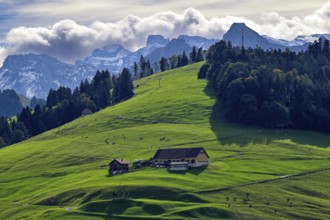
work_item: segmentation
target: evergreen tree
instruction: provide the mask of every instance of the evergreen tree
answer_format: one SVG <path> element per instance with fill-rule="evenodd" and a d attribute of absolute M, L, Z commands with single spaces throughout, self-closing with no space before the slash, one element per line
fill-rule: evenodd
<path fill-rule="evenodd" d="M 197 53 L 196 48 L 194 45 L 192 52 L 190 54 L 190 59 L 191 63 L 199 62 L 197 60 Z"/>
<path fill-rule="evenodd" d="M 9 124 L 8 119 L 7 117 L 1 116 L 0 119 L 0 137 L 2 137 L 2 139 L 3 143 L 1 144 L 7 145 L 11 144 L 12 129 L 11 128 Z"/>
<path fill-rule="evenodd" d="M 221 41 L 210 47 L 207 56 L 207 63 L 202 66 L 198 74 L 198 78 L 202 78 L 206 77 L 214 87 L 218 98 L 223 103 L 225 112 L 225 119 L 250 124 L 259 124 L 268 127 L 310 129 L 330 132 L 330 71 L 329 42 L 325 39 L 320 39 L 309 45 L 307 51 L 297 53 L 287 50 L 283 51 L 279 49 L 265 51 L 260 48 L 253 49 L 249 48 L 232 47 L 230 43 Z"/>
<path fill-rule="evenodd" d="M 170 69 L 172 69 L 176 68 L 178 61 L 178 57 L 174 55 L 175 56 L 170 57 L 169 60 Z"/>
<path fill-rule="evenodd" d="M 118 79 L 116 84 L 114 88 L 113 94 L 113 98 L 114 102 L 117 102 L 128 99 L 132 97 L 134 93 L 133 92 L 133 83 L 128 69 L 126 68 L 124 68 L 121 74 Z"/>
<path fill-rule="evenodd" d="M 139 70 L 138 66 L 136 62 L 135 61 L 133 66 L 134 74 L 135 79 L 139 79 Z"/>
<path fill-rule="evenodd" d="M 201 46 L 198 50 L 197 55 L 196 62 L 199 62 L 204 60 L 203 53 L 203 49 Z"/>
<path fill-rule="evenodd" d="M 145 71 L 145 76 L 149 76 L 154 74 L 154 72 L 149 61 L 149 59 L 146 64 Z"/>
<path fill-rule="evenodd" d="M 209 67 L 209 64 L 204 64 L 200 69 L 198 73 L 198 79 L 205 79 L 206 77 L 207 71 Z"/>
<path fill-rule="evenodd" d="M 12 143 L 16 143 L 21 141 L 25 139 L 24 134 L 21 130 L 14 130 L 11 140 Z"/>
<path fill-rule="evenodd" d="M 169 69 L 169 64 L 167 59 L 163 57 L 162 57 L 159 63 L 160 69 L 161 72 L 165 71 Z"/>
<path fill-rule="evenodd" d="M 327 58 L 330 58 L 330 43 L 328 39 L 324 39 L 323 45 L 322 52 Z"/>
<path fill-rule="evenodd" d="M 46 100 L 37 98 L 34 96 L 33 97 L 31 100 L 29 107 L 31 108 L 35 108 L 36 105 L 38 105 L 42 106 L 46 105 Z"/>
<path fill-rule="evenodd" d="M 146 68 L 147 62 L 146 62 L 144 57 L 142 56 L 144 55 L 141 55 L 139 63 L 140 65 L 140 77 L 138 78 L 142 78 L 146 76 L 146 72 L 145 74 Z"/>
<path fill-rule="evenodd" d="M 6 144 L 1 136 L 0 137 L 0 148 L 2 148 L 6 146 Z"/>
<path fill-rule="evenodd" d="M 181 56 L 178 56 L 178 59 L 176 67 L 180 67 L 188 65 L 189 63 L 188 57 L 186 55 L 185 50 Z"/>

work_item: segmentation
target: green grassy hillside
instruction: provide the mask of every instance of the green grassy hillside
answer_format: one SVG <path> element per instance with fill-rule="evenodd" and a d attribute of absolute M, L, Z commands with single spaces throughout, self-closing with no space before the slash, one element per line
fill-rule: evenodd
<path fill-rule="evenodd" d="M 206 87 L 207 82 L 196 78 L 200 63 L 154 75 L 136 82 L 135 96 L 129 100 L 89 116 L 83 117 L 61 127 L 37 136 L 29 140 L 0 150 L 0 219 L 330 219 L 330 192 L 327 187 L 330 177 L 330 136 L 321 133 L 287 130 L 270 130 L 225 123 L 218 118 L 216 101 L 211 88 Z M 212 160 L 207 169 L 198 169 L 183 173 L 172 173 L 160 168 L 147 168 L 116 176 L 108 176 L 107 165 L 113 158 L 123 158 L 132 162 L 136 159 L 150 159 L 159 147 L 201 147 L 206 149 Z M 128 198 L 119 198 L 124 191 Z"/>

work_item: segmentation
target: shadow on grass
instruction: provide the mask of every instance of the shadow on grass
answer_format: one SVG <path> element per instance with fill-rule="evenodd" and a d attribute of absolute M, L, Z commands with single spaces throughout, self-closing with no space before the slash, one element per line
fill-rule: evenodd
<path fill-rule="evenodd" d="M 114 215 L 112 214 L 119 215 L 125 213 L 129 208 L 134 207 L 139 207 L 143 205 L 143 203 L 127 199 L 113 199 L 115 200 L 105 201 L 100 201 L 84 204 L 80 209 L 84 211 L 95 213 L 106 213 L 109 215 Z"/>
<path fill-rule="evenodd" d="M 211 115 L 209 119 L 212 131 L 215 133 L 219 142 L 224 145 L 229 145 L 234 144 L 243 147 L 249 144 L 263 144 L 267 145 L 275 140 L 290 140 L 295 143 L 303 145 L 309 145 L 324 148 L 330 147 L 330 136 L 324 133 L 320 133 L 311 131 L 304 131 L 289 129 L 274 129 L 262 128 L 257 126 L 253 126 L 235 123 L 225 122 L 223 115 L 222 104 L 218 100 L 212 108 Z M 212 99 L 216 99 L 216 95 L 212 86 L 209 82 L 203 92 Z"/>
<path fill-rule="evenodd" d="M 179 174 L 184 175 L 188 173 L 191 174 L 196 175 L 196 176 L 201 174 L 203 171 L 207 169 L 207 166 L 203 166 L 203 167 L 190 168 L 190 169 L 182 171 L 174 171 L 168 170 L 169 173 L 175 174 Z"/>

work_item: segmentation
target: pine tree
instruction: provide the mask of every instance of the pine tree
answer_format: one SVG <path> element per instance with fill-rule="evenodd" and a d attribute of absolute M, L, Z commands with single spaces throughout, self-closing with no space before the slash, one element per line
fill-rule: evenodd
<path fill-rule="evenodd" d="M 147 62 L 146 62 L 144 57 L 142 56 L 144 55 L 141 55 L 139 63 L 140 65 L 140 78 L 145 77 L 146 73 L 145 72 L 146 70 L 146 66 Z"/>
<path fill-rule="evenodd" d="M 161 72 L 165 71 L 169 69 L 169 64 L 167 59 L 163 57 L 162 57 L 159 63 L 160 69 Z"/>
<path fill-rule="evenodd" d="M 182 66 L 185 66 L 189 64 L 189 61 L 187 56 L 185 52 L 185 50 L 182 55 Z"/>
<path fill-rule="evenodd" d="M 145 76 L 149 76 L 154 74 L 154 72 L 150 64 L 149 59 L 146 64 L 145 71 Z"/>
<path fill-rule="evenodd" d="M 196 48 L 194 45 L 192 52 L 190 54 L 190 59 L 191 63 L 193 63 L 197 62 L 197 53 Z"/>
<path fill-rule="evenodd" d="M 196 62 L 199 62 L 204 60 L 203 53 L 203 49 L 201 46 L 198 50 L 196 60 Z"/>
<path fill-rule="evenodd" d="M 2 148 L 6 146 L 6 144 L 1 136 L 0 137 L 0 148 Z"/>
<path fill-rule="evenodd" d="M 129 70 L 126 68 L 124 68 L 121 74 L 118 78 L 117 82 L 114 88 L 113 95 L 113 101 L 116 102 L 117 102 L 128 99 L 132 97 L 134 93 L 133 92 L 133 84 Z"/>
<path fill-rule="evenodd" d="M 134 62 L 134 66 L 133 67 L 134 71 L 134 75 L 135 79 L 139 79 L 139 73 L 138 75 L 139 71 L 138 73 L 139 69 L 138 66 L 136 62 Z"/>

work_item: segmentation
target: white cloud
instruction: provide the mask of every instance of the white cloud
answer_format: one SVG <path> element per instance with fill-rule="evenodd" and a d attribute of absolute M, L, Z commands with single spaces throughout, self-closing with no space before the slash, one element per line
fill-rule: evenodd
<path fill-rule="evenodd" d="M 157 13 L 148 17 L 142 18 L 133 15 L 129 15 L 120 21 L 112 23 L 108 23 L 97 21 L 89 25 L 85 25 L 79 24 L 72 20 L 63 20 L 56 23 L 50 27 L 36 27 L 32 28 L 26 27 L 20 27 L 10 30 L 5 39 L 9 45 L 10 52 L 21 53 L 31 52 L 36 53 L 45 53 L 64 61 L 73 62 L 79 58 L 83 58 L 91 53 L 93 49 L 109 44 L 120 44 L 131 50 L 134 50 L 144 45 L 149 34 L 160 34 L 170 38 L 176 37 L 181 34 L 196 35 L 219 38 L 223 35 L 226 27 L 228 29 L 231 18 L 227 18 L 223 19 L 219 18 L 206 19 L 200 12 L 189 7 L 183 14 L 178 14 L 170 11 Z"/>
<path fill-rule="evenodd" d="M 295 16 L 288 18 L 286 18 L 274 12 L 268 13 L 264 13 L 262 17 L 263 22 L 260 26 L 260 31 L 261 29 L 262 34 L 266 34 L 276 38 L 281 38 L 285 39 L 290 40 L 300 35 L 307 35 L 319 33 L 330 33 L 330 21 L 329 23 L 330 15 L 330 1 L 326 2 L 321 8 L 310 15 L 304 16 Z"/>
<path fill-rule="evenodd" d="M 243 17 L 232 16 L 207 18 L 199 11 L 192 8 L 188 8 L 181 14 L 175 13 L 171 11 L 156 13 L 150 16 L 144 17 L 129 15 L 122 19 L 116 22 L 106 22 L 96 21 L 88 25 L 80 24 L 72 20 L 62 20 L 49 27 L 18 27 L 10 30 L 5 39 L 8 46 L 0 49 L 0 63 L 6 55 L 14 53 L 25 53 L 29 52 L 38 53 L 45 53 L 67 62 L 73 62 L 78 59 L 86 57 L 91 53 L 93 49 L 109 44 L 120 44 L 131 50 L 134 50 L 144 45 L 149 34 L 161 34 L 169 38 L 176 37 L 181 34 L 194 35 L 198 35 L 213 38 L 221 38 L 233 22 L 244 22 L 253 29 L 262 34 L 266 34 L 273 37 L 287 39 L 292 39 L 298 35 L 303 35 L 317 33 L 330 33 L 330 0 L 318 10 L 307 16 L 301 16 L 285 17 L 275 12 L 263 13 L 258 23 Z"/>
<path fill-rule="evenodd" d="M 7 50 L 5 48 L 1 47 L 0 48 L 0 62 L 3 62 L 5 57 L 8 55 L 7 52 Z"/>

